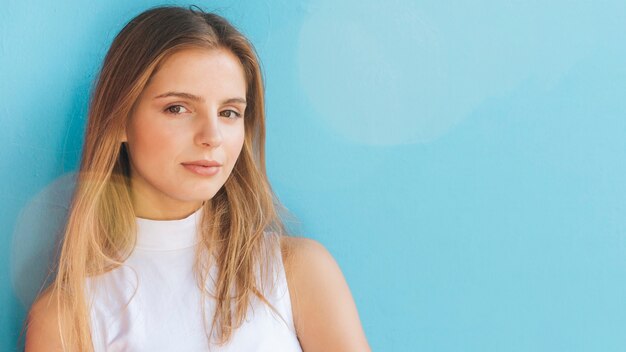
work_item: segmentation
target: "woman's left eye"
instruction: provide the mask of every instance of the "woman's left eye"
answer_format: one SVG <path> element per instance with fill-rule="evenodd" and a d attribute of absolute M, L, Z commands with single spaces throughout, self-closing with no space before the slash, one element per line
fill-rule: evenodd
<path fill-rule="evenodd" d="M 224 113 L 228 113 L 228 116 L 224 116 L 231 119 L 234 119 L 239 117 L 242 115 L 237 112 L 233 110 L 225 110 L 221 112 Z"/>
<path fill-rule="evenodd" d="M 177 115 L 181 113 L 180 108 L 181 110 L 181 108 L 186 110 L 187 109 L 183 107 L 185 106 L 179 105 L 173 105 L 166 108 L 165 111 L 171 114 Z"/>

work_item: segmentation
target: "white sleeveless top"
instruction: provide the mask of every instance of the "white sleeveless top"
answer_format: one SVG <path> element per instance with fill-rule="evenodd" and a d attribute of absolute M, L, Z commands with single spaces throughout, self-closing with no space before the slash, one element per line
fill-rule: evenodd
<path fill-rule="evenodd" d="M 193 267 L 195 252 L 200 240 L 197 231 L 202 211 L 202 207 L 185 219 L 161 221 L 137 218 L 137 241 L 135 249 L 123 266 L 105 274 L 87 279 L 85 292 L 93 299 L 90 313 L 92 338 L 95 352 L 108 351 L 177 351 L 264 351 L 281 352 L 302 351 L 296 336 L 292 315 L 291 304 L 279 246 L 275 248 L 280 259 L 272 272 L 275 283 L 274 289 L 262 293 L 281 315 L 279 316 L 257 297 L 251 296 L 252 302 L 243 324 L 234 331 L 229 342 L 221 347 L 213 343 L 209 346 L 207 337 L 215 309 L 215 299 L 205 297 L 206 334 L 201 311 L 201 297 Z M 213 263 L 207 284 L 208 292 L 214 293 L 213 279 L 218 269 Z"/>

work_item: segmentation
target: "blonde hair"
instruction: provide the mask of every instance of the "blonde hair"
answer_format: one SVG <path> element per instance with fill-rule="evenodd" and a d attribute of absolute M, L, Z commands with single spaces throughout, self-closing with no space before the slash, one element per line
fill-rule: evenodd
<path fill-rule="evenodd" d="M 228 342 L 234 330 L 242 324 L 251 301 L 255 296 L 275 310 L 262 294 L 269 283 L 258 279 L 254 273 L 261 273 L 260 278 L 267 278 L 275 261 L 265 240 L 274 238 L 272 245 L 276 245 L 280 237 L 289 233 L 281 216 L 287 213 L 276 197 L 267 178 L 265 164 L 265 124 L 263 80 L 258 59 L 251 43 L 226 20 L 218 15 L 188 8 L 164 6 L 149 9 L 132 19 L 114 39 L 104 61 L 91 97 L 83 151 L 77 181 L 70 208 L 56 276 L 49 288 L 55 290 L 63 350 L 89 351 L 93 349 L 90 332 L 89 305 L 85 292 L 85 279 L 118 268 L 132 252 L 136 239 L 135 216 L 130 194 L 128 153 L 120 138 L 140 94 L 160 65 L 174 53 L 187 48 L 228 49 L 241 61 L 247 83 L 244 144 L 231 175 L 214 197 L 203 204 L 201 239 L 194 266 L 202 294 L 216 299 L 216 308 L 207 337 L 210 341 L 215 329 L 219 345 Z M 218 268 L 214 294 L 207 292 L 204 284 L 207 280 L 211 262 L 203 262 L 201 254 L 215 252 L 215 264 Z M 279 236 L 266 236 L 268 232 Z"/>

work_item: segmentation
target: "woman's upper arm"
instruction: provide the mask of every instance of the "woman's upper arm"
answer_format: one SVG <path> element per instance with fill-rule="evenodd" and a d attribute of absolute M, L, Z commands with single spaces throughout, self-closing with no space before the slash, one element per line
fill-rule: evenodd
<path fill-rule="evenodd" d="M 282 247 L 286 273 L 292 304 L 294 323 L 300 343 L 305 352 L 326 351 L 371 351 L 361 324 L 357 309 L 349 288 L 345 279 L 338 265 L 326 248 L 317 241 L 304 238 L 284 237 Z"/>
<path fill-rule="evenodd" d="M 39 297 L 33 304 L 28 314 L 26 337 L 25 344 L 25 352 L 62 351 L 61 337 L 58 325 L 58 315 L 56 298 L 52 290 L 49 290 Z"/>

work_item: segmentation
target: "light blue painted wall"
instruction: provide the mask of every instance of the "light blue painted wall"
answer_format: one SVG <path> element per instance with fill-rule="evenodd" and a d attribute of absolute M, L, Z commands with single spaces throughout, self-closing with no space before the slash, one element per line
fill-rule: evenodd
<path fill-rule="evenodd" d="M 280 198 L 301 220 L 304 233 L 326 245 L 340 265 L 351 288 L 370 344 L 377 351 L 625 351 L 626 343 L 626 96 L 626 4 L 622 1 L 387 1 L 241 1 L 197 2 L 229 18 L 254 41 L 266 74 L 269 175 Z M 112 38 L 130 18 L 158 1 L 28 2 L 8 1 L 0 9 L 0 122 L 0 153 L 4 166 L 0 174 L 0 350 L 12 350 L 56 230 L 63 218 L 73 170 L 77 168 L 90 85 Z"/>

